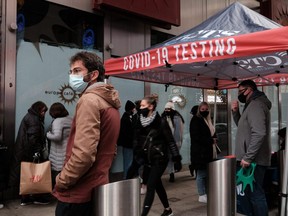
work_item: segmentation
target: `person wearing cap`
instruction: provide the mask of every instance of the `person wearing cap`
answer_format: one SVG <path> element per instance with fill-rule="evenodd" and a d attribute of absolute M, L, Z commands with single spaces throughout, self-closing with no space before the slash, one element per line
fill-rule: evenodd
<path fill-rule="evenodd" d="M 179 112 L 175 110 L 175 106 L 173 102 L 171 101 L 170 101 L 166 103 L 164 111 L 161 116 L 168 122 L 170 128 L 177 146 L 179 151 L 182 145 L 183 138 L 184 120 L 182 116 Z M 171 154 L 169 154 L 169 161 L 167 167 L 169 175 L 170 175 L 169 182 L 173 182 L 175 181 L 175 177 L 174 172 L 175 174 L 174 166 L 174 162 L 172 161 Z"/>
<path fill-rule="evenodd" d="M 233 101 L 231 106 L 234 122 L 238 127 L 235 142 L 235 152 L 237 163 L 237 169 L 250 167 L 251 163 L 256 163 L 256 166 L 254 175 L 255 181 L 253 185 L 253 191 L 247 186 L 243 193 L 237 193 L 237 212 L 244 215 L 263 216 L 268 216 L 268 208 L 265 193 L 263 188 L 263 184 L 265 173 L 271 162 L 270 126 L 270 111 L 272 104 L 265 94 L 257 89 L 257 86 L 253 80 L 243 80 L 238 86 L 238 99 L 241 103 L 245 104 L 242 113 L 240 114 L 238 101 Z M 237 192 L 242 190 L 238 188 Z M 241 188 L 241 184 L 237 186 Z"/>
<path fill-rule="evenodd" d="M 122 146 L 123 154 L 123 170 L 124 174 L 123 175 L 123 179 L 126 179 L 127 172 L 133 160 L 133 137 L 135 125 L 137 121 L 138 117 L 137 113 L 136 112 L 136 104 L 129 100 L 128 99 L 125 105 L 125 111 L 122 116 L 121 118 L 120 129 L 119 137 L 117 142 L 118 146 Z"/>

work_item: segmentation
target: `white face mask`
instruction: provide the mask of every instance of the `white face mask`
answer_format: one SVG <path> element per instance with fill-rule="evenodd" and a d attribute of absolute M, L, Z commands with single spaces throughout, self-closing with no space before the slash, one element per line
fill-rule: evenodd
<path fill-rule="evenodd" d="M 88 82 L 86 82 L 83 80 L 84 76 L 80 75 L 75 75 L 71 74 L 70 76 L 69 74 L 69 84 L 74 91 L 79 94 L 83 93 L 83 91 L 87 88 L 88 84 Z"/>

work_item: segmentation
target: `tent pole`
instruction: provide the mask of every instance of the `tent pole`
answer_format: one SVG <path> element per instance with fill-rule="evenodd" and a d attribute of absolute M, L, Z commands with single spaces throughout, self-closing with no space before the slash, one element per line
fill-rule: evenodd
<path fill-rule="evenodd" d="M 284 157 L 283 172 L 282 182 L 281 199 L 281 212 L 280 216 L 286 216 L 287 214 L 287 185 L 288 175 L 287 171 L 288 159 L 287 154 L 288 156 L 288 146 L 287 148 L 288 138 L 287 134 L 286 132 L 285 143 Z M 287 123 L 288 121 L 288 114 L 287 116 Z"/>
<path fill-rule="evenodd" d="M 214 128 L 216 126 L 216 122 L 217 110 L 217 98 L 216 89 L 214 92 L 214 113 L 213 122 Z"/>

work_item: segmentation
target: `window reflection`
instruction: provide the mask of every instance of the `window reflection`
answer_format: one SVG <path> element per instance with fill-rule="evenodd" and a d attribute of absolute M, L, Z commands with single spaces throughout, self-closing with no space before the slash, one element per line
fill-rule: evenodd
<path fill-rule="evenodd" d="M 18 34 L 18 42 L 21 40 L 34 43 L 35 47 L 39 47 L 39 42 L 46 43 L 55 46 L 64 46 L 83 49 L 94 49 L 102 51 L 103 43 L 103 18 L 94 14 L 59 5 L 45 1 L 33 0 L 25 0 L 24 5 L 18 5 L 18 18 L 17 24 L 20 26 Z"/>

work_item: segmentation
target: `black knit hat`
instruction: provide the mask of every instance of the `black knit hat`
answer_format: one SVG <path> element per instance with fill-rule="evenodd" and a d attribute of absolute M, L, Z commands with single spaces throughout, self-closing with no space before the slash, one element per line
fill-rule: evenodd
<path fill-rule="evenodd" d="M 131 102 L 133 101 L 127 100 L 126 104 L 125 105 L 125 111 L 127 112 L 132 110 L 136 107 L 135 103 Z"/>
<path fill-rule="evenodd" d="M 192 115 L 196 115 L 198 110 L 198 107 L 200 106 L 196 105 L 194 106 L 193 106 L 190 112 Z"/>

